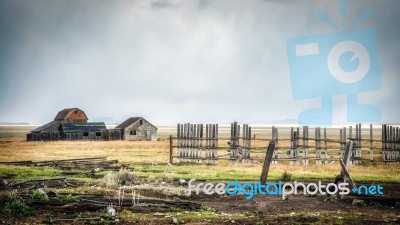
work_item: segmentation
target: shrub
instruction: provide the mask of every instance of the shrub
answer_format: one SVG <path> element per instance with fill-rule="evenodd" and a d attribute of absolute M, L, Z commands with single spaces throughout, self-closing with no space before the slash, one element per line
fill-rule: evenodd
<path fill-rule="evenodd" d="M 60 196 L 59 198 L 64 201 L 73 202 L 77 202 L 81 201 L 81 200 L 80 196 L 75 196 L 70 193 L 70 194 L 64 196 Z"/>
<path fill-rule="evenodd" d="M 136 180 L 138 179 L 136 175 L 133 171 L 130 171 L 125 169 L 121 169 L 118 171 L 111 171 L 106 174 L 103 178 L 102 181 L 108 186 L 118 186 L 129 185 L 133 185 Z"/>
<path fill-rule="evenodd" d="M 148 183 L 156 182 L 157 183 L 158 182 L 157 178 L 153 175 L 151 175 L 147 177 L 146 180 Z"/>
<path fill-rule="evenodd" d="M 280 178 L 284 181 L 290 181 L 291 179 L 292 174 L 287 172 L 286 170 L 285 170 L 282 175 L 282 178 Z"/>
<path fill-rule="evenodd" d="M 212 207 L 208 206 L 205 206 L 201 207 L 201 210 L 207 212 L 216 212 L 216 209 Z"/>
<path fill-rule="evenodd" d="M 174 176 L 174 174 L 170 173 L 164 173 L 164 181 L 167 182 L 173 182 Z"/>
<path fill-rule="evenodd" d="M 8 215 L 17 216 L 28 216 L 33 214 L 33 212 L 19 197 L 17 193 L 18 192 L 13 191 L 9 193 L 8 193 L 5 200 L 5 205 L 3 210 L 4 214 Z"/>
<path fill-rule="evenodd" d="M 45 201 L 46 199 L 46 197 L 41 192 L 37 191 L 33 192 L 30 196 L 30 197 L 32 200 L 41 201 Z"/>

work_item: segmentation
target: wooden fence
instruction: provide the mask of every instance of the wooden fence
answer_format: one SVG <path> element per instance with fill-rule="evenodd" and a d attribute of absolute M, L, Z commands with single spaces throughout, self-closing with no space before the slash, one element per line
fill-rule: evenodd
<path fill-rule="evenodd" d="M 205 139 L 203 136 L 203 124 L 193 124 L 187 123 L 185 124 L 177 124 L 177 159 L 178 163 L 183 162 L 181 163 L 189 162 L 196 163 L 200 163 L 203 161 L 208 164 L 218 164 L 218 124 L 206 124 L 205 129 Z M 203 140 L 206 142 L 203 148 Z M 203 154 L 203 149 L 204 151 L 204 157 Z"/>
<path fill-rule="evenodd" d="M 382 140 L 374 139 L 373 132 L 373 126 L 369 125 L 369 135 L 365 134 L 363 139 L 361 125 L 357 123 L 354 130 L 352 126 L 340 128 L 337 138 L 327 137 L 327 128 L 315 127 L 313 137 L 309 136 L 309 126 L 290 128 L 290 138 L 279 138 L 278 128 L 273 126 L 271 138 L 263 139 L 252 136 L 252 130 L 249 125 L 243 124 L 241 129 L 239 123 L 235 122 L 231 124 L 230 135 L 229 139 L 218 138 L 218 124 L 207 124 L 205 129 L 206 137 L 203 137 L 203 124 L 178 124 L 177 131 L 177 137 L 170 136 L 170 162 L 172 163 L 174 158 L 177 158 L 176 162 L 181 163 L 191 162 L 192 163 L 200 163 L 217 164 L 218 160 L 225 159 L 230 160 L 231 164 L 244 163 L 250 163 L 255 160 L 263 160 L 256 156 L 252 157 L 254 152 L 260 153 L 266 151 L 266 145 L 271 139 L 274 143 L 274 151 L 272 154 L 271 164 L 276 164 L 280 161 L 288 161 L 292 165 L 301 163 L 307 165 L 312 161 L 317 165 L 326 164 L 332 161 L 336 161 L 344 156 L 347 141 L 351 140 L 353 144 L 350 157 L 350 163 L 357 164 L 364 160 L 372 161 L 395 162 L 400 162 L 400 140 L 398 127 L 382 125 Z M 252 147 L 252 141 L 265 141 L 265 147 Z M 219 147 L 218 142 L 227 140 L 228 146 Z M 376 142 L 382 143 L 381 147 L 376 147 Z M 375 158 L 381 154 L 382 160 Z M 286 145 L 279 146 L 280 141 Z M 177 155 L 174 154 L 174 149 L 177 149 Z M 177 140 L 177 144 L 175 145 L 173 140 Z M 363 156 L 366 152 L 369 154 Z M 226 150 L 227 154 L 222 150 Z"/>
<path fill-rule="evenodd" d="M 398 162 L 400 159 L 400 150 L 399 152 L 400 146 L 400 140 L 399 127 L 395 127 L 388 125 L 382 125 L 382 150 L 383 160 L 387 162 Z"/>

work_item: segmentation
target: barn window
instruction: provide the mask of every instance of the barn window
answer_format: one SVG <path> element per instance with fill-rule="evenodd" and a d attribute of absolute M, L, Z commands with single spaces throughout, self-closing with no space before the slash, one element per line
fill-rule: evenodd
<path fill-rule="evenodd" d="M 84 132 L 83 135 L 85 137 L 89 136 L 89 133 L 88 132 Z"/>
<path fill-rule="evenodd" d="M 140 125 L 143 125 L 143 120 L 140 120 Z"/>
<path fill-rule="evenodd" d="M 101 134 L 100 132 L 96 132 L 96 136 L 98 137 L 102 135 Z"/>
<path fill-rule="evenodd" d="M 136 130 L 131 130 L 130 133 L 130 135 L 136 135 Z"/>

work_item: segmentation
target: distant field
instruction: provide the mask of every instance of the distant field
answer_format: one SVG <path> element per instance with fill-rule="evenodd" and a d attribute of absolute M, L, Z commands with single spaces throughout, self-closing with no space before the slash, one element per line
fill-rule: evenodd
<path fill-rule="evenodd" d="M 26 126 L 22 125 L 14 126 L 0 126 L 0 138 L 26 138 L 26 133 L 36 128 L 38 126 Z M 267 139 L 271 138 L 272 132 L 271 125 L 249 125 L 252 126 L 252 135 L 254 135 L 258 138 Z M 158 137 L 163 139 L 167 139 L 171 135 L 176 136 L 176 126 L 166 125 L 157 125 L 158 129 Z M 229 138 L 230 134 L 230 125 L 219 125 L 219 138 Z M 281 127 L 277 125 L 279 133 L 279 138 L 287 139 L 290 138 L 290 127 L 286 126 Z M 327 139 L 339 139 L 339 135 L 340 129 L 335 127 L 336 128 L 327 128 Z M 373 140 L 381 140 L 381 130 L 379 126 L 374 126 L 373 133 Z M 369 126 L 364 126 L 362 129 L 362 139 L 369 139 L 370 137 Z M 309 127 L 309 137 L 315 136 L 313 127 Z M 107 125 L 107 127 L 111 128 L 115 127 L 115 125 Z M 349 132 L 348 127 L 346 132 Z M 353 131 L 353 137 L 354 135 L 354 129 Z"/>
<path fill-rule="evenodd" d="M 25 134 L 35 128 L 31 126 L 0 126 L 0 161 L 17 161 L 32 160 L 37 161 L 44 160 L 65 159 L 85 157 L 107 157 L 110 159 L 116 159 L 123 163 L 136 164 L 150 163 L 153 162 L 166 164 L 169 160 L 169 142 L 166 137 L 174 134 L 176 128 L 171 126 L 159 127 L 159 131 L 160 141 L 83 141 L 25 142 Z M 244 179 L 257 179 L 261 170 L 261 163 L 263 159 L 268 140 L 256 140 L 252 142 L 252 146 L 259 149 L 252 152 L 252 157 L 257 159 L 260 163 L 249 166 L 243 165 L 232 166 L 225 160 L 221 160 L 218 166 L 199 166 L 195 165 L 187 166 L 187 168 L 193 168 L 192 172 L 198 176 L 210 179 L 230 179 L 235 176 L 238 172 L 247 174 L 247 178 L 241 175 L 240 177 Z M 340 171 L 338 162 L 329 165 L 317 166 L 314 165 L 306 166 L 301 165 L 289 166 L 287 162 L 281 162 L 277 165 L 273 165 L 273 173 L 277 179 L 280 174 L 286 170 L 293 172 L 294 177 L 315 179 L 316 178 L 333 179 Z M 400 181 L 400 167 L 398 164 L 388 165 L 379 165 L 366 164 L 368 165 L 352 166 L 351 169 L 356 179 L 367 180 Z M 270 135 L 270 128 L 266 127 L 256 128 L 255 133 L 258 139 L 260 136 L 266 138 Z M 285 154 L 290 144 L 289 140 L 279 142 L 282 154 Z M 280 128 L 280 138 L 289 138 L 290 128 Z M 228 136 L 229 127 L 220 127 L 220 133 L 227 138 Z M 379 161 L 380 155 L 379 154 L 380 142 L 375 142 L 374 146 L 377 150 L 375 157 Z M 225 175 L 210 174 L 209 168 L 216 169 Z M 219 146 L 228 148 L 227 139 L 219 141 Z M 333 143 L 327 146 L 330 148 L 338 148 L 338 143 Z M 330 129 L 329 133 L 333 138 L 335 135 L 335 129 Z M 218 154 L 226 154 L 227 150 L 221 149 Z M 186 167 L 178 167 L 178 172 L 181 168 L 186 170 Z M 369 154 L 364 154 L 367 159 Z M 310 149 L 311 155 L 314 149 Z M 336 157 L 334 154 L 328 157 Z M 313 164 L 312 159 L 309 163 Z M 339 154 L 337 150 L 335 154 Z"/>

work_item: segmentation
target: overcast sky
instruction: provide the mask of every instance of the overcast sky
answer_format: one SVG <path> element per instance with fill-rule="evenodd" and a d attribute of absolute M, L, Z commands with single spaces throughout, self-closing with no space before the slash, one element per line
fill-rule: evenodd
<path fill-rule="evenodd" d="M 315 18 L 317 11 L 323 12 L 335 23 L 340 24 L 339 3 L 333 0 L 266 0 L 262 1 L 202 0 L 117 1 L 51 0 L 46 1 L 38 0 L 0 0 L 0 122 L 26 122 L 42 124 L 51 120 L 60 109 L 71 107 L 78 107 L 84 110 L 90 119 L 109 117 L 119 121 L 131 116 L 142 116 L 157 124 L 172 124 L 178 122 L 215 122 L 224 123 L 236 120 L 246 122 L 297 119 L 300 112 L 318 104 L 318 99 L 304 100 L 295 100 L 292 95 L 286 47 L 287 39 L 300 36 L 330 33 L 339 31 Z M 371 8 L 374 14 L 354 28 L 358 29 L 373 28 L 377 33 L 383 88 L 365 95 L 369 102 L 379 107 L 382 114 L 382 122 L 400 122 L 399 110 L 400 82 L 400 26 L 400 0 L 369 1 L 355 0 L 349 1 L 346 23 L 350 23 L 366 9 Z"/>

